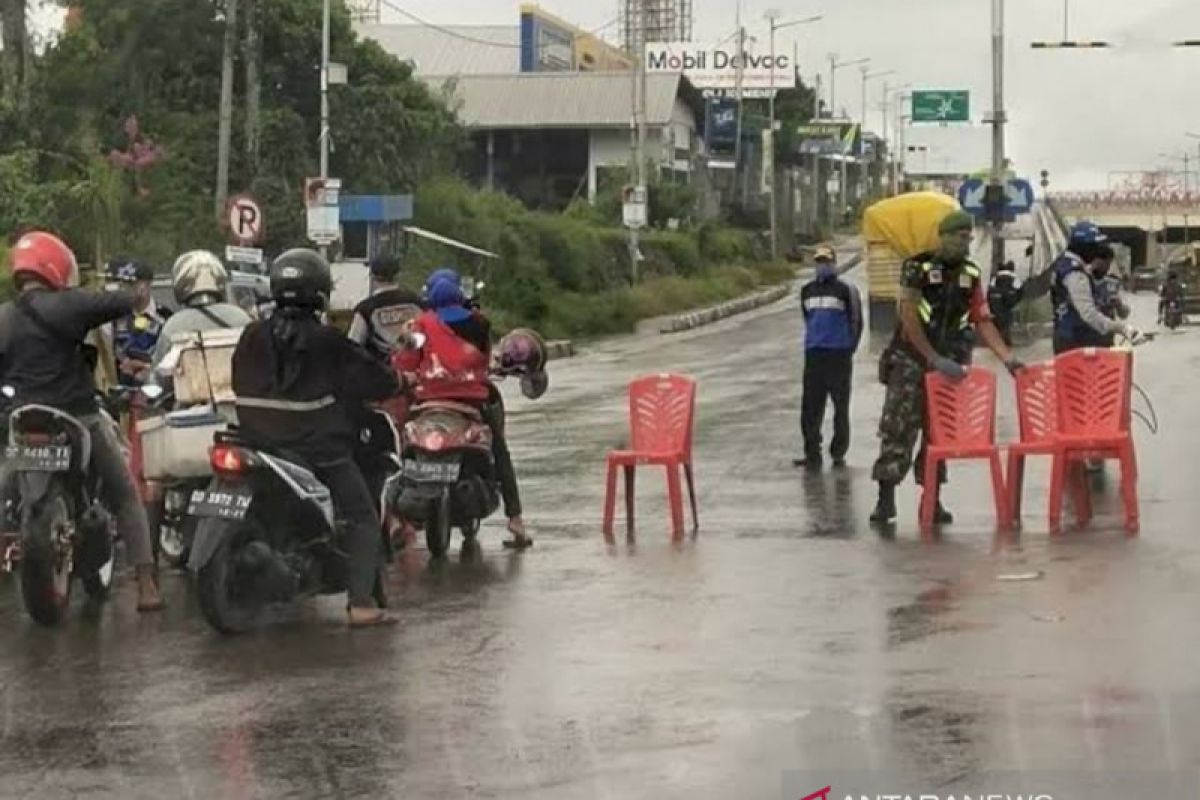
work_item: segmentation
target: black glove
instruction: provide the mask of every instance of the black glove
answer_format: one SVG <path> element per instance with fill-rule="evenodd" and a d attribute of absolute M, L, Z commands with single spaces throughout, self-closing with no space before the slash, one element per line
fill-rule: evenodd
<path fill-rule="evenodd" d="M 1015 357 L 1012 357 L 1004 363 L 1011 376 L 1015 376 L 1020 370 L 1024 369 L 1026 365 L 1021 361 Z"/>
<path fill-rule="evenodd" d="M 956 381 L 966 378 L 967 374 L 967 369 L 955 361 L 944 356 L 939 355 L 934 358 L 932 362 L 933 369 L 945 377 L 951 380 Z"/>

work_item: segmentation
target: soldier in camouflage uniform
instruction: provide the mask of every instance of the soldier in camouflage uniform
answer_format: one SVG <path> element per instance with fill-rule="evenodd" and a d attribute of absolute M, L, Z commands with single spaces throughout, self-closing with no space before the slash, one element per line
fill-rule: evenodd
<path fill-rule="evenodd" d="M 954 212 L 939 225 L 940 244 L 937 250 L 906 261 L 902 269 L 899 308 L 900 321 L 893 339 L 881 358 L 880 378 L 888 386 L 880 426 L 881 450 L 872 473 L 879 486 L 879 501 L 870 521 L 879 524 L 890 524 L 896 517 L 895 490 L 913 464 L 913 451 L 919 435 L 922 440 L 915 471 L 918 484 L 923 476 L 925 412 L 924 376 L 931 370 L 955 380 L 965 377 L 974 344 L 973 330 L 1013 373 L 1023 365 L 1015 359 L 992 321 L 979 267 L 968 259 L 974 220 L 964 212 Z M 938 500 L 937 514 L 939 524 L 950 524 L 954 519 Z M 939 476 L 939 482 L 945 481 L 944 470 Z"/>

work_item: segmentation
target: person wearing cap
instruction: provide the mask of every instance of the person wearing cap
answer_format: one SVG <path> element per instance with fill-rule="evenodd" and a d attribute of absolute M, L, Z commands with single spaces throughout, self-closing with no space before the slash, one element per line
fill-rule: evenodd
<path fill-rule="evenodd" d="M 988 304 L 995 324 L 1006 344 L 1012 346 L 1011 332 L 1016 308 L 1023 298 L 1023 286 L 1016 274 L 1014 261 L 1007 261 L 998 268 L 992 277 L 988 290 Z"/>
<path fill-rule="evenodd" d="M 879 488 L 879 499 L 870 521 L 882 525 L 890 524 L 896 517 L 895 490 L 913 464 L 913 451 L 919 435 L 922 439 L 916 460 L 915 477 L 919 485 L 923 479 L 926 413 L 924 384 L 926 372 L 935 371 L 952 380 L 964 379 L 974 343 L 973 330 L 1013 374 L 1023 366 L 1012 354 L 993 321 L 984 292 L 980 268 L 969 259 L 974 222 L 971 216 L 958 210 L 945 217 L 938 227 L 939 245 L 935 252 L 922 254 L 906 261 L 902 266 L 898 325 L 892 341 L 882 356 L 879 375 L 888 388 L 879 427 L 880 453 L 872 471 Z M 939 524 L 950 524 L 954 519 L 938 499 L 936 519 Z M 939 476 L 939 484 L 945 481 L 944 470 Z"/>
<path fill-rule="evenodd" d="M 842 467 L 850 442 L 850 407 L 853 359 L 863 331 L 861 299 L 857 289 L 838 277 L 835 250 L 827 244 L 815 249 L 816 277 L 802 287 L 800 295 L 805 324 L 805 355 L 801 409 L 801 430 L 804 443 L 804 458 L 794 461 L 794 465 L 818 471 L 823 464 L 821 432 L 827 401 L 832 398 L 834 409 L 834 435 L 829 449 L 835 467 Z"/>
<path fill-rule="evenodd" d="M 1120 276 L 1112 272 L 1112 265 L 1115 258 L 1115 251 L 1111 244 L 1105 244 L 1100 247 L 1098 254 L 1092 263 L 1092 274 L 1099 283 L 1101 295 L 1100 311 L 1110 319 L 1120 321 L 1127 320 L 1131 314 L 1131 308 L 1122 299 L 1122 285 Z M 1114 335 L 1106 337 L 1110 347 L 1115 340 Z"/>
<path fill-rule="evenodd" d="M 504 411 L 502 399 L 490 381 L 489 368 L 491 357 L 491 323 L 478 308 L 469 308 L 457 272 L 444 268 L 432 274 L 426 284 L 425 297 L 427 309 L 411 325 L 413 331 L 424 335 L 425 341 L 420 350 L 400 350 L 393 355 L 393 365 L 403 374 L 415 374 L 417 382 L 413 392 L 416 402 L 449 400 L 477 406 L 491 431 L 493 458 L 511 538 L 503 542 L 506 548 L 522 550 L 533 545 L 524 523 L 516 474 L 504 434 Z"/>
<path fill-rule="evenodd" d="M 1128 323 L 1111 318 L 1104 313 L 1106 295 L 1101 274 L 1106 271 L 1105 251 L 1110 251 L 1107 237 L 1099 227 L 1089 221 L 1080 221 L 1070 228 L 1067 250 L 1052 264 L 1053 285 L 1050 293 L 1055 316 L 1053 342 L 1055 355 L 1081 348 L 1111 346 L 1114 335 L 1119 334 L 1136 342 L 1141 340 L 1142 334 Z"/>
<path fill-rule="evenodd" d="M 388 359 L 395 343 L 407 325 L 419 315 L 422 309 L 422 298 L 418 293 L 400 285 L 398 281 L 401 264 L 398 258 L 392 255 L 383 255 L 373 258 L 369 265 L 372 282 L 372 293 L 355 307 L 348 334 L 349 338 L 363 346 L 377 359 L 384 361 Z"/>
<path fill-rule="evenodd" d="M 111 281 L 134 294 L 136 303 L 132 312 L 112 324 L 112 339 L 120 383 L 127 386 L 140 385 L 149 374 L 153 355 L 167 317 L 159 311 L 151 290 L 154 274 L 153 269 L 145 263 L 121 258 L 109 262 L 109 272 Z"/>

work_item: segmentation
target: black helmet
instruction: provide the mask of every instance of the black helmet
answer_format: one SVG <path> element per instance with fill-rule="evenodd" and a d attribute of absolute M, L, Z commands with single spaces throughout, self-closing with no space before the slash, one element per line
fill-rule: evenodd
<path fill-rule="evenodd" d="M 400 261 L 395 255 L 378 255 L 369 262 L 369 267 L 371 275 L 377 279 L 391 282 L 395 280 L 400 271 L 401 266 Z"/>
<path fill-rule="evenodd" d="M 279 306 L 300 306 L 323 310 L 328 304 L 332 289 L 331 269 L 326 259 L 313 250 L 297 248 L 285 252 L 275 259 L 270 270 L 270 283 L 271 295 Z"/>

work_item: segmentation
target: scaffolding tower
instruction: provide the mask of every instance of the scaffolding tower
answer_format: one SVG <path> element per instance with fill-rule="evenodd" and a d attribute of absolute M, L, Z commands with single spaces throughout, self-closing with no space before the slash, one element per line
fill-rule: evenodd
<path fill-rule="evenodd" d="M 352 20 L 359 23 L 379 23 L 381 20 L 381 10 L 382 0 L 346 0 L 346 4 Z"/>
<path fill-rule="evenodd" d="M 691 41 L 693 33 L 693 0 L 619 0 L 619 21 L 622 47 L 636 56 L 647 42 L 666 42 Z M 645 30 L 643 30 L 641 8 L 645 4 Z"/>

